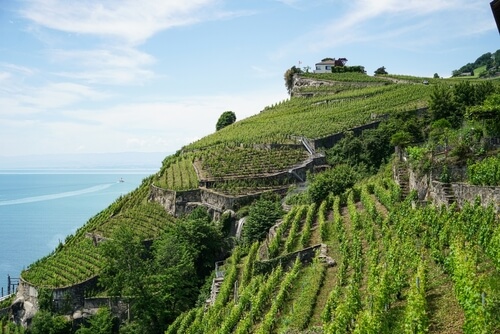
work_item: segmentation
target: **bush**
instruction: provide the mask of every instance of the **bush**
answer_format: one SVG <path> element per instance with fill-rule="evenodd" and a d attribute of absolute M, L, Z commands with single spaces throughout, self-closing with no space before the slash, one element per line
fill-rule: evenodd
<path fill-rule="evenodd" d="M 274 225 L 277 219 L 281 217 L 283 213 L 280 201 L 266 198 L 261 198 L 254 203 L 250 208 L 248 217 L 243 228 L 242 236 L 244 243 L 250 245 L 255 241 L 259 241 L 265 238 L 270 227 Z"/>
<path fill-rule="evenodd" d="M 468 164 L 468 179 L 470 183 L 475 185 L 492 186 L 500 186 L 500 156 L 495 157 L 490 157 L 476 163 Z"/>
<path fill-rule="evenodd" d="M 353 170 L 351 166 L 344 164 L 342 164 L 315 176 L 309 187 L 308 192 L 311 198 L 314 202 L 319 203 L 328 197 L 330 194 L 335 195 L 339 195 L 349 188 L 352 187 L 359 178 L 359 174 Z"/>
<path fill-rule="evenodd" d="M 67 322 L 63 316 L 53 316 L 50 312 L 41 310 L 34 316 L 32 322 L 30 330 L 31 334 L 63 334 L 70 333 L 71 327 L 71 323 Z"/>

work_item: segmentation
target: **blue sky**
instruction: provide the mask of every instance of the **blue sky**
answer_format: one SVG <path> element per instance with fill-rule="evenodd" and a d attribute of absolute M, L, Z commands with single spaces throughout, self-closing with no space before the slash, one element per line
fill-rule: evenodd
<path fill-rule="evenodd" d="M 0 0 L 0 156 L 48 154 L 125 152 L 174 152 L 184 145 L 214 131 L 217 119 L 224 110 L 232 110 L 241 119 L 257 113 L 266 106 L 287 98 L 283 75 L 291 65 L 312 66 L 325 57 L 346 57 L 349 65 L 364 65 L 370 75 L 378 67 L 385 66 L 390 73 L 431 76 L 435 73 L 447 77 L 454 70 L 486 52 L 492 52 L 499 48 L 500 38 L 487 0 L 161 0 L 77 0 Z"/>

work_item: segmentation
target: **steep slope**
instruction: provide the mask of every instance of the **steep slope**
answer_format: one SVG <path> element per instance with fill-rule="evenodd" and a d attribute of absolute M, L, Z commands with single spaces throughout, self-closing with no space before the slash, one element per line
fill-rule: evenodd
<path fill-rule="evenodd" d="M 213 333 L 290 332 L 306 330 L 332 332 L 403 332 L 429 328 L 434 332 L 454 331 L 464 326 L 497 331 L 498 320 L 494 315 L 499 303 L 492 296 L 498 295 L 496 259 L 498 218 L 476 206 L 462 216 L 451 209 L 413 208 L 409 199 L 402 202 L 401 190 L 390 180 L 380 177 L 354 188 L 344 195 L 330 198 L 321 203 L 293 207 L 266 242 L 253 244 L 251 248 L 236 247 L 223 266 L 224 278 L 209 308 L 202 307 L 186 312 L 170 326 L 169 332 Z M 454 82 L 401 76 L 372 77 L 358 75 L 329 75 L 320 79 L 333 83 L 311 97 L 295 97 L 266 108 L 258 114 L 228 126 L 179 150 L 176 154 L 166 158 L 160 171 L 145 180 L 137 190 L 119 199 L 71 236 L 51 254 L 29 266 L 20 276 L 29 287 L 59 289 L 98 278 L 104 265 L 98 247 L 123 226 L 128 226 L 144 241 L 154 239 L 175 222 L 176 206 L 183 205 L 182 215 L 197 206 L 206 205 L 217 217 L 246 195 L 246 204 L 263 192 L 277 190 L 284 192 L 289 186 L 305 179 L 308 173 L 325 167 L 324 148 L 334 145 L 348 129 L 356 133 L 402 114 L 420 114 L 425 112 L 434 84 Z M 470 219 L 475 221 L 484 216 L 489 225 L 481 227 L 481 244 L 475 243 L 476 231 L 465 223 Z M 228 207 L 207 202 L 206 196 L 230 199 Z M 471 314 L 482 312 L 484 323 L 474 323 Z M 472 269 L 472 276 L 465 275 L 460 266 Z M 481 306 L 477 304 L 477 294 L 483 294 Z M 463 224 L 458 229 L 451 224 L 458 220 Z M 473 291 L 472 295 L 463 295 L 463 289 Z M 463 245 L 473 246 L 470 254 Z M 479 276 L 482 284 L 472 283 Z M 450 316 L 445 313 L 448 308 L 454 312 Z M 331 267 L 331 257 L 338 265 Z M 92 293 L 92 288 L 82 294 Z"/>
<path fill-rule="evenodd" d="M 346 196 L 330 198 L 322 203 L 320 210 L 316 211 L 315 203 L 309 206 L 295 206 L 285 215 L 277 233 L 259 245 L 254 244 L 251 249 L 237 248 L 225 264 L 226 274 L 220 293 L 212 306 L 192 310 L 180 316 L 169 328 L 167 333 L 422 333 L 494 333 L 500 330 L 499 308 L 500 274 L 490 247 L 499 247 L 493 235 L 500 232 L 499 222 L 493 210 L 477 205 L 469 205 L 461 212 L 429 206 L 412 208 L 411 196 L 401 202 L 399 188 L 392 181 L 378 177 L 369 183 L 353 189 Z M 322 229 L 321 240 L 328 248 L 328 255 L 335 259 L 337 266 L 329 267 L 317 257 L 312 262 L 304 261 L 310 242 L 302 242 L 312 227 Z M 296 261 L 291 260 L 287 255 L 298 249 L 304 249 Z M 267 253 L 272 257 L 271 267 L 261 256 Z M 486 233 L 486 240 L 478 241 L 479 233 Z M 267 268 L 264 272 L 257 270 L 264 262 Z"/>

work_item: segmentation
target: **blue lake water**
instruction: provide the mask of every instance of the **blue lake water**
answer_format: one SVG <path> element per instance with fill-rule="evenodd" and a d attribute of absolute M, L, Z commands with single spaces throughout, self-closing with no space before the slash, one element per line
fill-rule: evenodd
<path fill-rule="evenodd" d="M 155 170 L 92 170 L 80 171 L 76 170 L 56 171 L 0 171 L 0 285 L 6 295 L 7 287 L 7 274 L 16 279 L 23 268 L 54 250 L 60 241 L 64 241 L 67 235 L 72 234 L 90 218 L 105 208 L 121 195 L 125 195 L 139 186 L 144 178 L 156 172 Z M 118 182 L 122 178 L 124 182 Z"/>

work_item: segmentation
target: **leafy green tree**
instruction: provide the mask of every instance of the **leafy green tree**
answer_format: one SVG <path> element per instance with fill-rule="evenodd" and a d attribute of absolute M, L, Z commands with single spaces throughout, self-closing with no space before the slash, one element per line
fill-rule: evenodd
<path fill-rule="evenodd" d="M 263 197 L 253 203 L 249 210 L 249 214 L 244 226 L 243 225 L 242 238 L 244 243 L 249 245 L 253 243 L 254 241 L 263 240 L 266 236 L 270 227 L 272 227 L 283 214 L 280 201 L 277 199 L 267 198 Z"/>
<path fill-rule="evenodd" d="M 226 111 L 222 113 L 217 122 L 216 127 L 216 131 L 218 131 L 227 126 L 233 124 L 236 120 L 236 116 L 234 112 L 232 111 Z"/>
<path fill-rule="evenodd" d="M 302 71 L 301 69 L 296 67 L 297 66 L 292 66 L 291 68 L 286 71 L 284 75 L 285 85 L 287 89 L 288 94 L 291 95 L 292 95 L 293 85 L 293 77 L 295 74 L 299 74 L 303 72 Z"/>
<path fill-rule="evenodd" d="M 90 318 L 88 327 L 81 326 L 74 334 L 113 334 L 113 318 L 109 308 L 100 308 L 95 315 Z"/>
<path fill-rule="evenodd" d="M 380 67 L 374 71 L 375 75 L 385 75 L 389 73 L 386 70 L 385 66 L 381 66 L 383 67 Z"/>
<path fill-rule="evenodd" d="M 390 142 L 391 135 L 395 131 L 392 124 L 384 122 L 376 129 L 365 130 L 360 136 L 356 136 L 351 132 L 347 132 L 345 136 L 339 142 L 326 152 L 327 160 L 330 165 L 344 164 L 348 164 L 359 172 L 364 172 L 364 166 L 370 172 L 376 172 L 382 163 L 393 153 L 394 149 Z"/>
<path fill-rule="evenodd" d="M 311 198 L 314 202 L 319 203 L 328 197 L 330 194 L 335 195 L 339 195 L 352 186 L 358 181 L 359 175 L 352 167 L 346 164 L 340 164 L 322 173 L 316 175 L 310 184 L 308 190 Z"/>
<path fill-rule="evenodd" d="M 178 221 L 170 232 L 177 237 L 178 242 L 183 242 L 192 248 L 192 253 L 198 277 L 200 281 L 199 283 L 203 283 L 205 276 L 209 275 L 213 269 L 214 263 L 221 255 L 226 245 L 222 231 L 222 226 L 213 222 L 206 209 L 202 207 L 199 207 L 187 217 Z"/>
<path fill-rule="evenodd" d="M 429 108 L 431 116 L 432 122 L 441 119 L 445 119 L 449 121 L 454 128 L 456 128 L 460 126 L 462 122 L 462 114 L 461 114 L 457 104 L 455 101 L 452 89 L 448 86 L 442 85 L 437 85 L 432 92 L 430 97 Z"/>
<path fill-rule="evenodd" d="M 113 234 L 112 239 L 100 245 L 100 249 L 104 258 L 104 267 L 100 277 L 100 284 L 104 286 L 108 290 L 111 295 L 122 296 L 132 296 L 137 295 L 138 291 L 143 289 L 145 285 L 145 281 L 151 261 L 148 257 L 147 249 L 142 240 L 129 228 L 121 227 Z"/>
<path fill-rule="evenodd" d="M 30 334 L 66 334 L 71 332 L 71 323 L 65 320 L 64 316 L 55 316 L 47 311 L 41 310 L 33 317 L 30 329 Z"/>
<path fill-rule="evenodd" d="M 404 147 L 406 146 L 413 141 L 413 137 L 409 132 L 402 130 L 397 132 L 391 136 L 391 145 L 395 146 Z"/>

